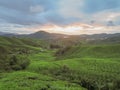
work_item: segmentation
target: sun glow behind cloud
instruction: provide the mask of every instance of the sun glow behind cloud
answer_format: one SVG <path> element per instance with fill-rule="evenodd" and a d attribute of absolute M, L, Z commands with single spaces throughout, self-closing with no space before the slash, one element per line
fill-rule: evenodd
<path fill-rule="evenodd" d="M 52 25 L 50 26 L 43 26 L 42 25 L 41 30 L 49 31 L 47 32 L 57 33 L 70 34 L 77 34 L 75 33 L 79 30 L 81 30 L 85 29 L 81 26 L 72 26 L 74 25 L 62 26 Z"/>
<path fill-rule="evenodd" d="M 30 26 L 26 27 L 28 26 L 24 27 L 23 25 L 17 25 L 19 24 L 13 25 L 15 24 L 8 24 L 10 23 L 6 24 L 6 23 L 4 24 L 0 24 L 1 29 L 4 30 L 6 31 L 4 32 L 8 32 L 11 31 L 11 33 L 18 33 L 19 31 L 19 34 L 28 34 L 33 33 L 39 31 L 45 31 L 51 33 L 57 33 L 64 34 L 73 35 L 88 34 L 93 34 L 108 33 L 120 33 L 120 26 L 109 26 L 97 24 L 90 24 L 80 23 L 76 23 L 65 25 L 48 24 L 40 25 L 35 25 L 28 27 Z M 5 24 L 5 28 L 4 26 Z"/>
<path fill-rule="evenodd" d="M 117 27 L 112 26 L 108 27 L 109 26 L 97 25 L 92 25 L 80 23 L 73 23 L 75 24 L 71 24 L 62 26 L 52 24 L 48 24 L 41 26 L 37 26 L 25 29 L 28 30 L 32 31 L 30 32 L 41 31 L 45 31 L 51 33 L 57 33 L 64 34 L 73 35 L 88 34 L 93 34 L 108 33 L 114 33 L 114 30 L 118 30 L 119 33 L 120 31 L 119 32 L 120 26 L 115 26 Z"/>

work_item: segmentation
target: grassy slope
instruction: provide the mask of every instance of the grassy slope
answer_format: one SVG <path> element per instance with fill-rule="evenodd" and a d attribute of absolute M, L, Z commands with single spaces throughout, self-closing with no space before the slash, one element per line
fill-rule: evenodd
<path fill-rule="evenodd" d="M 0 90 L 85 90 L 85 89 L 76 84 L 68 82 L 69 81 L 63 81 L 55 78 L 51 76 L 46 74 L 46 75 L 42 72 L 45 72 L 45 68 L 49 68 L 50 65 L 51 67 L 52 68 L 54 68 L 54 66 L 51 66 L 52 64 L 52 62 L 54 58 L 52 55 L 53 52 L 49 51 L 45 51 L 44 53 L 35 54 L 29 55 L 30 60 L 31 58 L 31 63 L 27 70 L 21 71 L 10 73 L 2 73 L 0 79 L 1 77 L 0 82 Z M 51 62 L 50 64 L 48 63 Z M 41 71 L 40 69 L 41 67 Z"/>
<path fill-rule="evenodd" d="M 60 79 L 72 82 L 79 84 L 81 81 L 82 80 L 86 80 L 89 84 L 94 86 L 98 88 L 96 90 L 99 88 L 106 88 L 106 86 L 114 87 L 114 84 L 118 81 L 120 80 L 120 70 L 117 68 L 120 68 L 120 58 L 119 54 L 120 50 L 120 45 L 106 45 L 100 46 L 96 45 L 98 46 L 80 46 L 74 47 L 72 48 L 63 55 L 60 57 L 58 57 L 62 60 L 52 60 L 52 58 L 48 59 L 44 58 L 38 58 L 41 57 L 41 54 L 37 55 L 35 55 L 37 57 L 33 59 L 36 61 L 32 61 L 31 65 L 28 67 L 28 71 L 29 71 L 46 74 L 52 74 L 52 76 Z M 63 67 L 66 66 L 70 72 L 68 71 L 67 73 L 62 70 Z M 48 56 L 49 55 L 43 54 L 44 57 L 44 55 Z M 32 56 L 34 57 L 34 55 Z M 117 87 L 116 85 L 115 87 Z"/>
<path fill-rule="evenodd" d="M 90 82 L 91 85 L 96 86 L 93 84 L 97 84 L 98 87 L 103 87 L 106 85 L 104 84 L 109 84 L 112 88 L 113 82 L 115 82 L 117 80 L 119 81 L 120 80 L 119 75 L 120 77 L 120 69 L 119 71 L 120 65 L 120 58 L 119 54 L 120 50 L 120 45 L 105 45 L 101 46 L 80 46 L 74 47 L 69 50 L 63 55 L 59 57 L 62 60 L 54 60 L 55 58 L 53 55 L 54 51 L 50 51 L 46 50 L 46 51 L 40 53 L 28 55 L 31 61 L 31 63 L 28 68 L 24 71 L 15 72 L 11 73 L 1 73 L 0 78 L 0 89 L 3 90 L 13 90 L 35 90 L 33 89 L 40 90 L 47 90 L 49 87 L 49 90 L 74 90 L 84 90 L 84 89 L 80 87 L 79 82 L 80 84 L 81 80 L 87 80 L 85 81 Z M 65 68 L 63 67 L 66 66 L 68 71 L 70 70 L 70 72 L 68 72 L 61 69 Z M 6 43 L 8 43 L 7 40 Z"/>
<path fill-rule="evenodd" d="M 71 58 L 69 59 L 74 58 L 119 58 L 120 56 L 119 52 L 120 54 L 120 45 L 118 44 L 115 44 L 111 45 L 89 45 L 79 46 L 73 47 L 66 52 L 62 55 L 61 54 L 59 58 L 66 59 Z"/>
<path fill-rule="evenodd" d="M 36 50 L 40 51 L 40 47 L 42 47 L 43 45 L 43 47 L 48 45 L 43 42 L 43 41 L 31 39 L 21 38 L 10 37 L 12 38 L 4 37 L 0 37 L 0 53 L 4 53 L 3 52 L 5 53 L 16 52 L 16 50 L 22 49 L 35 50 L 36 52 Z"/>
<path fill-rule="evenodd" d="M 65 81 L 58 80 L 48 76 L 41 74 L 34 73 L 25 71 L 21 71 L 17 72 L 9 73 L 5 73 L 3 74 L 5 75 L 1 76 L 0 83 L 0 90 L 85 90 L 83 89 L 79 86 L 75 84 L 71 83 L 69 83 Z"/>
<path fill-rule="evenodd" d="M 52 62 L 55 58 L 53 55 L 54 51 L 51 51 L 45 50 L 39 47 L 37 47 L 33 45 L 29 44 L 30 43 L 34 44 L 39 46 L 39 44 L 37 41 L 38 44 L 34 43 L 31 41 L 25 39 L 11 38 L 4 37 L 0 37 L 0 53 L 3 54 L 2 51 L 5 51 L 5 54 L 10 52 L 14 49 L 17 49 L 26 48 L 30 50 L 39 51 L 43 50 L 43 51 L 37 54 L 35 54 L 31 53 L 28 57 L 31 61 L 31 63 L 27 70 L 22 71 L 18 71 L 6 73 L 0 73 L 0 90 L 86 90 L 76 84 L 65 81 L 60 80 L 55 78 L 48 75 L 44 75 L 43 72 L 41 72 L 40 71 L 40 66 L 42 71 L 44 71 L 45 69 L 41 66 L 44 65 L 47 69 L 48 65 L 44 64 L 47 63 Z M 35 71 L 35 70 L 39 70 L 39 71 Z M 53 66 L 50 67 L 54 68 Z M 43 45 L 43 42 L 42 43 Z M 40 44 L 41 46 L 41 43 Z"/>

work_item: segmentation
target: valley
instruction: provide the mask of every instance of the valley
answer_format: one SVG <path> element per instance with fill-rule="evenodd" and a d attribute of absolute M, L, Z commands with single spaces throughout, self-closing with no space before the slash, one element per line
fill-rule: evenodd
<path fill-rule="evenodd" d="M 53 40 L 49 41 L 49 42 L 45 40 L 25 38 L 11 37 L 5 37 L 1 36 L 0 39 L 0 71 L 0 90 L 119 90 L 120 88 L 119 84 L 120 80 L 120 45 L 117 41 L 117 43 L 113 43 L 109 42 L 109 43 L 95 44 L 80 42 L 75 39 L 73 39 L 77 41 L 72 42 L 68 39 L 60 39 L 54 43 L 52 42 L 56 40 Z"/>

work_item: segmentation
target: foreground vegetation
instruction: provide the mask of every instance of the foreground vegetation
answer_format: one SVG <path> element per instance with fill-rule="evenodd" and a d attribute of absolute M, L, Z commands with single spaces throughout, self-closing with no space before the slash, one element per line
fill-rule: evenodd
<path fill-rule="evenodd" d="M 0 52 L 1 50 L 0 62 L 1 66 L 0 81 L 0 90 L 119 90 L 120 88 L 120 69 L 119 71 L 120 65 L 120 46 L 119 44 L 101 45 L 81 45 L 77 44 L 76 46 L 60 47 L 52 44 L 52 48 L 48 48 L 48 44 L 44 45 L 42 44 L 45 42 L 40 41 L 36 43 L 37 42 L 32 42 L 26 39 L 13 39 L 13 41 L 15 40 L 18 42 L 14 42 L 14 48 L 15 49 L 11 48 L 12 44 L 11 44 L 7 42 L 12 42 L 7 39 L 2 37 L 3 41 L 1 39 L 1 45 Z M 29 41 L 32 45 L 27 43 L 25 43 Z M 27 40 L 24 42 L 22 41 Z M 54 49 L 57 48 L 59 49 Z"/>
<path fill-rule="evenodd" d="M 38 73 L 42 73 L 48 75 L 49 75 L 58 79 L 68 81 L 76 84 L 86 88 L 89 90 L 119 90 L 120 86 L 119 87 L 120 79 L 120 72 L 119 67 L 120 69 L 119 56 L 120 58 L 119 53 L 120 52 L 119 45 L 111 45 L 99 46 L 95 46 L 91 45 L 93 46 L 82 46 L 72 47 L 68 49 L 64 48 L 61 50 L 57 51 L 57 52 L 55 55 L 57 56 L 57 60 L 55 57 L 55 60 L 51 59 L 50 60 L 42 59 L 42 62 L 41 60 L 36 58 L 36 60 L 34 61 L 32 61 L 32 63 L 28 68 L 29 71 L 33 71 Z M 63 52 L 64 50 L 64 54 Z M 39 55 L 38 57 L 40 57 Z"/>

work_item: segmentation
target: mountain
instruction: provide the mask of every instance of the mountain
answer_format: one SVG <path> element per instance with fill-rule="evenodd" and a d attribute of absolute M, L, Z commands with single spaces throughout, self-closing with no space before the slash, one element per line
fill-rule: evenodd
<path fill-rule="evenodd" d="M 102 40 L 113 36 L 117 36 L 119 34 L 106 34 L 104 33 L 100 34 L 86 35 L 88 34 L 78 35 L 68 35 L 55 33 L 51 33 L 43 31 L 39 31 L 31 34 L 17 35 L 20 37 L 36 38 L 39 39 L 54 39 L 52 40 L 59 39 L 72 39 L 85 40 L 89 41 L 94 40 Z"/>
<path fill-rule="evenodd" d="M 97 34 L 89 35 L 85 34 L 81 35 L 68 35 L 55 33 L 51 33 L 43 31 L 39 31 L 31 34 L 22 34 L 22 35 L 10 33 L 6 33 L 0 32 L 0 36 L 15 37 L 33 38 L 37 39 L 48 40 L 55 42 L 61 41 L 68 42 L 68 41 L 73 42 L 81 42 L 96 43 L 116 43 L 120 42 L 120 33 L 110 34 L 103 33 L 101 34 Z"/>
<path fill-rule="evenodd" d="M 120 43 L 120 33 L 115 33 L 117 34 L 104 34 L 92 35 L 91 37 L 87 38 L 87 41 L 90 43 L 100 44 L 111 43 Z"/>
<path fill-rule="evenodd" d="M 19 34 L 14 33 L 2 32 L 0 32 L 0 36 L 15 36 Z"/>
<path fill-rule="evenodd" d="M 57 39 L 69 37 L 68 35 L 60 34 L 54 33 L 50 33 L 43 31 L 39 31 L 31 34 L 25 35 L 19 35 L 19 37 L 24 37 L 31 38 L 44 39 L 49 39 L 47 40 L 52 39 L 54 39 L 52 40 Z"/>
<path fill-rule="evenodd" d="M 0 35 L 4 35 L 8 33 L 2 32 L 0 32 Z"/>

